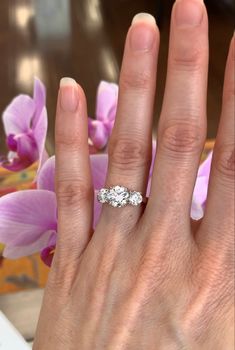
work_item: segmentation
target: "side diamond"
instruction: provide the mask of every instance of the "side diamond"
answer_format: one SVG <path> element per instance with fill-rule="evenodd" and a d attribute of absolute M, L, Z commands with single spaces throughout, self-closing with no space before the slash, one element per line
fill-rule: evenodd
<path fill-rule="evenodd" d="M 108 198 L 107 199 L 108 191 L 107 189 L 101 189 L 98 193 L 97 198 L 100 203 L 106 203 Z"/>
<path fill-rule="evenodd" d="M 129 201 L 130 204 L 136 206 L 137 206 L 142 203 L 143 199 L 142 195 L 141 194 L 141 193 L 133 191 L 134 192 L 130 192 Z"/>

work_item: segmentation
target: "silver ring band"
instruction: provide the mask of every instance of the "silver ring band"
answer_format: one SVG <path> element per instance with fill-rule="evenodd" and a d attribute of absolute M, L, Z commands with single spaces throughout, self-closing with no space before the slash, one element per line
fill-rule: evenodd
<path fill-rule="evenodd" d="M 112 187 L 100 189 L 97 195 L 97 201 L 103 204 L 107 203 L 113 207 L 117 207 L 119 208 L 124 207 L 128 205 L 137 206 L 141 205 L 142 203 L 146 203 L 147 199 L 142 196 L 141 192 L 133 191 L 123 186 L 118 185 Z"/>

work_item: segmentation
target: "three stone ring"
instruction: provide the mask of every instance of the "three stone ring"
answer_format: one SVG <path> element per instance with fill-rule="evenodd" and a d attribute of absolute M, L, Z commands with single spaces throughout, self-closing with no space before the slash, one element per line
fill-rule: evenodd
<path fill-rule="evenodd" d="M 102 204 L 106 203 L 112 206 L 113 207 L 119 207 L 117 208 L 128 206 L 126 205 L 138 206 L 142 204 L 142 203 L 146 203 L 147 199 L 142 196 L 141 192 L 133 191 L 132 191 L 127 188 L 126 187 L 117 185 L 112 187 L 100 189 L 97 195 L 97 200 Z"/>

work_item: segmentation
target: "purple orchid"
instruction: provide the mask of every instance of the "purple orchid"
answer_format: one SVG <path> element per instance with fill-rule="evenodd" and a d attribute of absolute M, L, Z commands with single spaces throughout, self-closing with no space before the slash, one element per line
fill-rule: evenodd
<path fill-rule="evenodd" d="M 5 257 L 12 258 L 17 258 L 35 253 L 47 247 L 49 242 L 57 230 L 57 213 L 56 198 L 55 193 L 45 190 L 26 190 L 9 194 L 0 198 L 0 240 L 5 246 L 3 254 Z"/>
<path fill-rule="evenodd" d="M 56 196 L 54 190 L 54 178 L 55 164 L 54 157 L 48 159 L 39 172 L 37 180 L 37 190 L 30 190 L 20 191 L 6 195 L 0 198 L 0 240 L 5 246 L 3 256 L 9 258 L 18 258 L 40 252 L 43 260 L 49 266 L 52 260 L 51 251 L 56 244 L 57 222 L 57 209 Z"/>
<path fill-rule="evenodd" d="M 0 198 L 0 240 L 5 246 L 3 255 L 8 258 L 17 258 L 35 253 L 40 251 L 42 260 L 49 266 L 51 265 L 57 237 L 57 208 L 54 179 L 55 175 L 55 157 L 51 157 L 44 164 L 39 173 L 37 180 L 37 190 L 27 190 L 9 194 Z M 194 192 L 191 213 L 192 218 L 199 220 L 203 215 L 206 200 L 212 155 L 210 154 L 206 160 L 200 166 Z M 94 189 L 96 195 L 98 190 L 104 186 L 108 165 L 108 154 L 96 154 L 90 156 Z M 99 219 L 102 205 L 95 199 L 94 202 L 94 218 L 93 227 L 95 228 Z M 157 147 L 153 147 L 153 159 L 151 168 L 147 195 L 149 195 L 154 159 L 154 155 Z"/>
<path fill-rule="evenodd" d="M 40 252 L 42 260 L 50 267 L 54 251 L 56 245 L 57 231 L 57 208 L 54 177 L 55 177 L 55 157 L 53 156 L 46 161 L 39 172 L 37 179 L 37 190 L 30 190 L 20 191 L 6 195 L 0 198 L 0 242 L 5 245 L 3 256 L 9 258 L 14 259 Z M 104 181 L 107 170 L 107 155 L 98 154 L 90 156 L 95 192 L 99 187 L 104 185 Z M 95 199 L 94 218 L 94 228 L 99 218 L 101 208 L 99 204 Z"/>
<path fill-rule="evenodd" d="M 113 83 L 109 83 L 104 81 L 101 81 L 98 87 L 97 95 L 96 110 L 96 120 L 89 118 L 89 137 L 92 144 L 96 149 L 101 150 L 106 146 L 113 127 L 115 119 L 117 107 L 118 93 L 118 85 Z"/>
<path fill-rule="evenodd" d="M 210 153 L 204 162 L 200 165 L 193 194 L 192 206 L 191 211 L 191 216 L 194 220 L 198 220 L 202 218 L 204 214 L 205 206 L 207 197 L 209 181 L 213 152 L 210 152 Z"/>
<path fill-rule="evenodd" d="M 45 105 L 46 97 L 45 88 L 43 84 L 39 79 L 35 79 L 34 86 L 34 94 L 33 98 L 27 95 L 20 95 L 13 99 L 13 100 L 3 113 L 3 121 L 6 137 L 6 142 L 9 152 L 6 157 L 2 156 L 0 158 L 0 166 L 12 171 L 19 171 L 28 167 L 35 162 L 39 160 L 39 167 L 45 154 L 44 148 L 47 130 L 47 113 Z"/>

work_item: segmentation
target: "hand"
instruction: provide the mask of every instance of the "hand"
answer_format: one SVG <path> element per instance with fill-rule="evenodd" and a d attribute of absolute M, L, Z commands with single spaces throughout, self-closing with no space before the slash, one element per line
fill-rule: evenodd
<path fill-rule="evenodd" d="M 206 211 L 203 220 L 192 228 L 190 220 L 190 209 L 193 189 L 206 134 L 206 106 L 208 59 L 208 26 L 206 10 L 201 0 L 178 0 L 173 8 L 167 80 L 164 100 L 158 130 L 158 146 L 150 195 L 147 205 L 138 207 L 113 208 L 105 204 L 96 231 L 92 232 L 93 193 L 87 139 L 87 116 L 85 96 L 81 88 L 70 80 L 64 81 L 59 91 L 56 127 L 56 175 L 59 230 L 57 246 L 46 289 L 33 350 L 105 350 L 169 350 L 173 349 L 228 350 L 233 348 L 233 245 L 234 209 L 234 37 L 231 44 L 226 71 L 221 119 L 213 159 Z M 128 32 L 120 78 L 120 91 L 116 121 L 109 145 L 109 167 L 106 182 L 107 186 L 119 184 L 145 193 L 151 157 L 151 146 L 152 120 L 159 42 L 159 33 L 152 17 L 142 15 L 135 18 Z"/>

